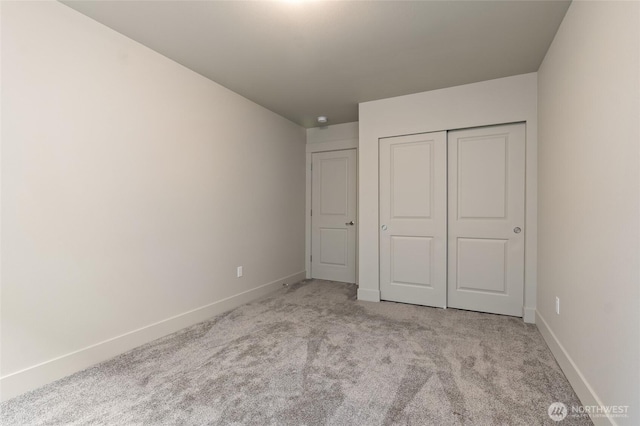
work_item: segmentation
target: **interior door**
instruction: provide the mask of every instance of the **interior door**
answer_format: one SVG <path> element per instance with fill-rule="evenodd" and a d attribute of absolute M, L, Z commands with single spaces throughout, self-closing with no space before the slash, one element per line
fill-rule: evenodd
<path fill-rule="evenodd" d="M 312 206 L 311 217 L 312 229 L 311 276 L 315 278 L 352 283 L 356 283 L 356 149 L 316 153 L 312 154 Z"/>
<path fill-rule="evenodd" d="M 517 316 L 523 316 L 525 212 L 525 124 L 514 124 L 448 132 L 449 211 L 448 278 L 448 307 Z"/>
<path fill-rule="evenodd" d="M 437 132 L 415 135 L 380 139 L 380 283 L 381 299 L 429 306 L 446 307 L 446 234 L 447 230 L 446 173 L 446 132 Z"/>

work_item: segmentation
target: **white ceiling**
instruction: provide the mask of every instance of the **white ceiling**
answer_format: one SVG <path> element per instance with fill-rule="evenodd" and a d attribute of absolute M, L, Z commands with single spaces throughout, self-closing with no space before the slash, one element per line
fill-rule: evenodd
<path fill-rule="evenodd" d="M 62 1 L 67 5 L 265 107 L 305 127 L 315 127 L 317 115 L 328 115 L 330 125 L 358 120 L 358 102 L 368 101 L 537 71 L 569 5 L 568 1 L 300 1 L 148 1 Z"/>

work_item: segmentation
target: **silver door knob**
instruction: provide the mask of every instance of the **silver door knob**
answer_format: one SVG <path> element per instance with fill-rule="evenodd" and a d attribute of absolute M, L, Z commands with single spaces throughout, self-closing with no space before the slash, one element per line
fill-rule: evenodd
<path fill-rule="evenodd" d="M 521 228 L 519 227 L 515 227 L 514 229 L 514 233 L 519 234 L 521 232 Z"/>
<path fill-rule="evenodd" d="M 384 232 L 385 231 L 387 230 L 387 225 L 382 225 L 381 228 Z"/>
<path fill-rule="evenodd" d="M 354 225 L 354 222 L 353 221 L 349 221 L 351 222 L 347 222 L 344 224 L 350 226 Z"/>

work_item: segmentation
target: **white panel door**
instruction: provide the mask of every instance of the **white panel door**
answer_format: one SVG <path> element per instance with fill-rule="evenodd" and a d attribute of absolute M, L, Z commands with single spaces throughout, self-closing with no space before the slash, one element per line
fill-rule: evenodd
<path fill-rule="evenodd" d="M 449 211 L 448 278 L 448 307 L 516 316 L 523 316 L 524 261 L 525 177 L 525 124 L 514 124 L 448 132 Z"/>
<path fill-rule="evenodd" d="M 446 227 L 447 213 L 446 190 L 446 132 L 437 132 L 415 135 L 380 139 L 380 283 L 381 299 L 429 306 L 446 307 Z"/>
<path fill-rule="evenodd" d="M 352 283 L 356 282 L 356 228 L 355 224 L 356 216 L 356 149 L 316 153 L 312 154 L 312 210 L 311 215 L 312 231 L 311 276 L 315 278 Z"/>

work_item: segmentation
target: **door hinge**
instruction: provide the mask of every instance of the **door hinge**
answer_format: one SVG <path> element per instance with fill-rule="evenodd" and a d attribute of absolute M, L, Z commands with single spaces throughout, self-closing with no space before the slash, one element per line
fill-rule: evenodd
<path fill-rule="evenodd" d="M 312 216 L 312 208 L 310 211 L 310 216 Z"/>
<path fill-rule="evenodd" d="M 310 262 L 312 262 L 312 255 L 310 255 Z"/>

